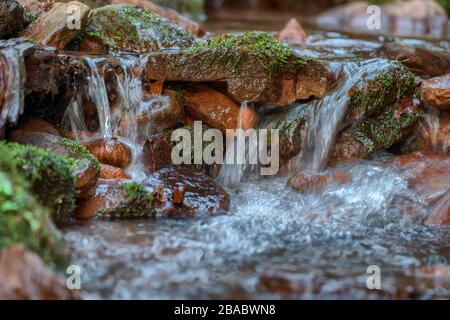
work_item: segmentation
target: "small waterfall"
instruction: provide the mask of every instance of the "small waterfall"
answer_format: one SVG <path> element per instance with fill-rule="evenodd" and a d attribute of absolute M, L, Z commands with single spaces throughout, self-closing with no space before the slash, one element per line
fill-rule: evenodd
<path fill-rule="evenodd" d="M 217 181 L 223 186 L 234 188 L 237 188 L 241 182 L 243 182 L 250 171 L 256 164 L 252 164 L 251 159 L 257 159 L 257 146 L 251 143 L 246 139 L 245 130 L 243 127 L 243 121 L 247 111 L 254 108 L 253 104 L 246 102 L 241 103 L 238 124 L 238 129 L 234 138 L 226 138 L 226 150 L 224 159 L 225 163 L 221 166 Z M 238 147 L 242 146 L 242 141 L 244 141 L 244 149 Z"/>
<path fill-rule="evenodd" d="M 15 123 L 24 110 L 24 89 L 26 77 L 26 72 L 24 60 L 24 53 L 34 45 L 28 42 L 24 42 L 18 39 L 12 39 L 5 41 L 0 41 L 0 77 L 4 82 L 1 86 L 2 95 L 0 103 L 0 129 L 4 126 L 5 123 Z"/>
<path fill-rule="evenodd" d="M 441 151 L 446 153 L 450 147 L 450 134 L 445 137 L 438 136 L 445 133 L 440 132 L 440 112 L 437 108 L 433 107 L 428 107 L 425 115 L 423 124 L 425 125 L 425 128 L 430 136 L 431 145 L 434 150 Z"/>
<path fill-rule="evenodd" d="M 304 138 L 302 150 L 296 157 L 291 160 L 290 168 L 297 170 L 302 169 L 317 171 L 323 169 L 326 165 L 330 151 L 333 146 L 339 131 L 347 113 L 350 99 L 348 94 L 351 88 L 361 81 L 361 79 L 388 63 L 388 60 L 373 59 L 361 62 L 330 62 L 330 68 L 337 76 L 337 81 L 335 89 L 326 96 L 319 100 L 315 100 L 309 103 L 309 107 L 313 110 L 306 126 L 306 134 Z"/>

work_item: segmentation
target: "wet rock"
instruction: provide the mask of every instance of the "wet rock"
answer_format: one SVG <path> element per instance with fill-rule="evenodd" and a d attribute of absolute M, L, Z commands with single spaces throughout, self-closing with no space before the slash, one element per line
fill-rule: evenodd
<path fill-rule="evenodd" d="M 208 42 L 198 44 L 188 49 L 153 53 L 149 58 L 146 71 L 146 80 L 159 80 L 199 82 L 226 82 L 228 91 L 234 100 L 241 102 L 245 101 L 254 102 L 269 102 L 279 105 L 285 105 L 294 101 L 324 96 L 328 87 L 327 70 L 322 64 L 303 56 L 299 56 L 291 49 L 280 44 L 272 35 L 261 32 L 247 32 L 240 34 L 229 34 L 210 39 Z"/>
<path fill-rule="evenodd" d="M 175 127 L 181 123 L 184 112 L 181 93 L 170 89 L 164 89 L 161 95 L 149 95 L 145 94 L 138 113 L 136 114 L 131 113 L 127 116 L 122 117 L 120 124 L 120 130 L 122 135 L 126 135 L 128 130 L 137 130 L 138 140 L 144 140 L 152 134 L 156 132 L 161 132 Z M 137 129 L 136 126 L 136 120 L 137 122 Z"/>
<path fill-rule="evenodd" d="M 425 104 L 429 106 L 433 106 L 441 110 L 450 110 L 450 74 L 447 75 L 426 80 L 422 82 L 421 99 Z"/>
<path fill-rule="evenodd" d="M 109 180 L 99 180 L 95 190 L 95 194 L 92 198 L 82 201 L 77 208 L 75 216 L 79 219 L 89 219 L 96 216 L 97 217 L 107 219 L 132 219 L 147 218 L 155 215 L 155 211 L 153 208 L 153 194 L 143 186 L 135 182 L 125 183 L 121 183 Z"/>
<path fill-rule="evenodd" d="M 108 165 L 104 164 L 101 164 L 100 174 L 99 175 L 99 179 L 112 180 L 127 180 L 132 178 L 121 168 Z"/>
<path fill-rule="evenodd" d="M 147 139 L 143 147 L 143 153 L 142 157 L 144 168 L 147 173 L 152 173 L 157 171 L 172 164 L 171 155 L 172 149 L 172 145 L 169 133 L 159 133 L 151 136 Z"/>
<path fill-rule="evenodd" d="M 0 277 L 2 280 L 0 284 L 0 299 L 5 300 L 61 300 L 80 299 L 79 293 L 75 290 L 71 290 L 67 289 L 65 279 L 50 270 L 48 266 L 35 254 L 26 250 L 22 245 L 14 245 L 0 252 Z"/>
<path fill-rule="evenodd" d="M 182 216 L 200 214 L 212 214 L 227 211 L 229 206 L 230 199 L 228 193 L 214 182 L 215 181 L 202 173 L 189 168 L 177 167 L 168 167 L 160 170 L 152 174 L 144 183 L 156 196 L 155 207 L 159 214 L 170 216 Z M 183 192 L 183 199 L 182 204 L 179 203 L 179 192 Z"/>
<path fill-rule="evenodd" d="M 28 121 L 20 126 L 17 130 L 32 132 L 38 132 L 45 133 L 57 136 L 61 135 L 60 134 L 60 133 L 56 127 L 48 122 L 44 120 L 40 119 L 34 119 L 29 121 Z"/>
<path fill-rule="evenodd" d="M 450 192 L 448 192 L 442 196 L 432 208 L 431 212 L 427 218 L 424 223 L 427 225 L 450 225 Z M 450 276 L 449 272 L 446 276 Z"/>
<path fill-rule="evenodd" d="M 119 141 L 114 139 L 99 139 L 92 142 L 85 143 L 86 148 L 97 158 L 99 162 L 113 166 L 121 168 L 126 168 L 132 161 L 132 154 L 130 150 L 126 145 Z"/>
<path fill-rule="evenodd" d="M 41 205 L 35 197 L 29 192 L 33 189 L 28 175 L 23 173 L 17 166 L 16 154 L 6 149 L 1 145 L 2 156 L 0 160 L 0 231 L 2 236 L 0 238 L 0 250 L 8 247 L 14 244 L 22 244 L 29 250 L 38 254 L 45 262 L 55 266 L 62 266 L 67 262 L 67 258 L 62 237 L 53 224 L 50 218 L 50 212 Z M 7 279 L 2 277 L 3 280 Z"/>
<path fill-rule="evenodd" d="M 358 33 L 409 36 L 418 35 L 439 38 L 446 38 L 448 25 L 447 15 L 444 9 L 434 0 L 425 1 L 421 0 L 405 0 L 392 3 L 377 4 L 380 9 L 380 17 L 379 26 L 377 26 L 368 18 L 376 12 L 369 10 L 373 2 L 361 1 L 344 4 L 333 8 L 322 13 L 313 20 L 319 27 L 335 31 L 337 30 Z M 367 23 L 371 23 L 373 27 L 369 28 Z"/>
<path fill-rule="evenodd" d="M 99 43 L 108 49 L 125 51 L 146 52 L 150 52 L 160 50 L 166 48 L 185 48 L 193 45 L 194 41 L 193 37 L 184 29 L 178 25 L 158 15 L 150 10 L 128 5 L 110 5 L 91 11 L 91 20 L 88 26 L 84 29 L 84 34 L 91 36 L 87 41 L 92 41 L 92 37 Z"/>
<path fill-rule="evenodd" d="M 450 115 L 446 112 L 437 112 L 437 114 L 432 114 L 428 113 L 425 118 L 420 121 L 418 127 L 418 133 L 416 143 L 417 147 L 423 150 L 432 150 L 444 152 L 448 151 L 450 147 Z"/>
<path fill-rule="evenodd" d="M 62 3 L 58 2 L 54 4 L 50 10 L 40 15 L 36 21 L 29 25 L 25 31 L 24 36 L 38 43 L 56 48 L 62 50 L 73 40 L 76 38 L 84 27 L 88 19 L 88 15 L 90 11 L 89 7 L 82 3 L 77 1 L 73 1 L 66 3 Z M 68 18 L 73 14 L 74 20 L 68 22 Z"/>
<path fill-rule="evenodd" d="M 382 56 L 389 59 L 397 60 L 406 66 L 417 75 L 427 78 L 441 76 L 450 73 L 450 53 L 443 51 L 433 51 L 420 47 L 416 47 L 395 43 L 384 43 L 375 53 L 376 56 Z"/>
<path fill-rule="evenodd" d="M 339 137 L 333 152 L 332 159 L 339 161 L 358 158 L 363 158 L 379 150 L 385 149 L 390 147 L 413 133 L 413 129 L 418 120 L 423 117 L 423 112 L 421 109 L 419 100 L 413 99 L 405 99 L 406 101 L 398 103 L 388 108 L 380 115 L 374 118 L 366 118 L 362 119 L 343 132 Z"/>
<path fill-rule="evenodd" d="M 429 151 L 420 151 L 396 157 L 395 158 L 392 163 L 402 169 L 408 177 L 408 184 L 427 205 L 431 205 L 444 194 L 448 191 L 448 182 L 450 178 L 450 156 L 446 154 Z"/>
<path fill-rule="evenodd" d="M 110 4 L 121 4 L 125 3 L 139 7 L 149 9 L 160 16 L 165 18 L 179 25 L 188 31 L 195 36 L 203 36 L 205 32 L 199 24 L 185 17 L 174 10 L 169 8 L 163 7 L 152 2 L 144 0 L 113 0 Z M 165 1 L 162 5 L 163 5 L 167 2 Z"/>
<path fill-rule="evenodd" d="M 55 1 L 51 0 L 18 0 L 18 1 L 23 7 L 25 12 L 28 17 L 29 22 L 35 22 L 32 20 L 36 20 L 39 15 L 40 14 L 51 9 Z"/>
<path fill-rule="evenodd" d="M 184 93 L 186 113 L 190 118 L 202 121 L 209 126 L 220 130 L 225 133 L 227 129 L 237 129 L 239 126 L 239 122 L 240 108 L 234 101 L 222 93 L 201 84 L 186 86 Z M 253 127 L 253 123 L 243 123 L 242 127 L 246 129 Z"/>
<path fill-rule="evenodd" d="M 394 62 L 384 60 L 380 60 L 377 66 L 376 64 L 373 69 L 367 71 L 359 81 L 352 87 L 348 93 L 350 98 L 349 107 L 345 122 L 348 123 L 353 123 L 364 116 L 378 116 L 389 106 L 398 102 L 400 98 L 412 96 L 415 92 L 416 88 L 416 83 L 414 75 L 401 65 Z"/>
<path fill-rule="evenodd" d="M 294 105 L 288 106 L 281 108 L 273 113 L 264 117 L 264 122 L 259 126 L 262 128 L 279 130 L 279 154 L 281 160 L 288 160 L 296 155 L 300 152 L 304 138 L 306 133 L 305 129 L 305 125 L 311 113 L 311 108 L 306 104 L 296 104 Z"/>
<path fill-rule="evenodd" d="M 303 192 L 309 192 L 320 193 L 324 190 L 327 185 L 332 184 L 344 184 L 350 181 L 348 173 L 342 170 L 338 169 L 334 169 L 327 172 L 321 173 L 317 173 L 305 171 L 300 171 L 295 174 L 288 182 L 289 185 L 294 188 Z"/>
<path fill-rule="evenodd" d="M 280 32 L 277 37 L 278 41 L 283 42 L 287 42 L 291 44 L 302 44 L 306 42 L 307 36 L 307 35 L 300 23 L 299 23 L 297 19 L 293 18 L 292 18 Z"/>
<path fill-rule="evenodd" d="M 13 0 L 2 0 L 0 3 L 0 39 L 5 39 L 13 37 L 23 30 L 25 25 L 24 18 L 24 13 L 23 8 L 17 1 Z"/>

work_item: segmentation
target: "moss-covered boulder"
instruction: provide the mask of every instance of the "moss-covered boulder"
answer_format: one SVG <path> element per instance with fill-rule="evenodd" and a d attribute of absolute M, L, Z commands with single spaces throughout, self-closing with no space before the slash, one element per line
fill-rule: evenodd
<path fill-rule="evenodd" d="M 423 117 L 423 111 L 418 100 L 409 99 L 404 99 L 399 102 L 385 109 L 383 113 L 376 117 L 372 118 L 365 118 L 357 122 L 342 133 L 334 149 L 333 160 L 345 160 L 355 158 L 364 158 L 373 153 L 379 150 L 386 149 L 405 138 L 412 133 L 412 129 L 419 119 Z"/>
<path fill-rule="evenodd" d="M 237 101 L 264 102 L 269 102 L 279 105 L 285 105 L 298 100 L 324 96 L 328 86 L 327 69 L 321 64 L 304 56 L 299 56 L 291 49 L 281 44 L 270 34 L 262 32 L 245 32 L 243 33 L 229 34 L 213 38 L 206 42 L 197 44 L 188 49 L 173 51 L 156 52 L 150 56 L 146 71 L 146 79 L 151 80 L 163 80 L 201 82 L 226 82 L 228 91 Z"/>
<path fill-rule="evenodd" d="M 94 45 L 85 44 L 88 42 L 99 44 L 110 50 L 115 50 L 141 52 L 151 52 L 167 48 L 185 48 L 194 45 L 194 38 L 190 33 L 180 26 L 156 14 L 150 10 L 137 7 L 130 5 L 121 5 L 111 5 L 96 9 L 91 11 L 91 21 L 84 31 L 83 47 L 89 47 Z"/>
<path fill-rule="evenodd" d="M 77 209 L 76 216 L 79 219 L 87 219 L 95 217 L 106 219 L 132 219 L 147 218 L 157 214 L 153 208 L 153 195 L 145 187 L 140 184 L 135 182 L 119 183 L 117 181 L 99 180 L 93 197 L 81 202 Z"/>
<path fill-rule="evenodd" d="M 361 78 L 350 90 L 348 94 L 350 98 L 349 110 L 346 118 L 346 122 L 351 123 L 365 116 L 376 116 L 382 113 L 386 107 L 396 103 L 400 98 L 410 96 L 414 94 L 416 87 L 416 83 L 415 76 L 405 67 L 399 63 L 382 59 L 374 60 L 375 64 L 371 63 Z"/>
<path fill-rule="evenodd" d="M 54 266 L 62 266 L 67 260 L 62 238 L 60 234 L 56 229 L 51 221 L 49 211 L 44 208 L 40 204 L 29 192 L 28 175 L 22 176 L 21 168 L 17 168 L 17 155 L 13 147 L 9 148 L 2 143 L 0 146 L 2 156 L 0 162 L 0 250 L 8 247 L 14 244 L 22 244 L 27 248 L 42 257 L 44 261 Z"/>

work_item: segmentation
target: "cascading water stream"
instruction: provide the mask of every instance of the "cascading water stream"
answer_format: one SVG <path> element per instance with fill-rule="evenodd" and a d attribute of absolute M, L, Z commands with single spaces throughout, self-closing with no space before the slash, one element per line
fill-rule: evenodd
<path fill-rule="evenodd" d="M 450 145 L 450 134 L 443 138 L 440 144 L 440 140 L 441 140 L 439 136 L 440 132 L 440 111 L 436 108 L 431 106 L 427 108 L 427 112 L 424 117 L 424 124 L 430 136 L 430 139 L 433 149 L 444 152 L 445 153 L 449 151 Z"/>

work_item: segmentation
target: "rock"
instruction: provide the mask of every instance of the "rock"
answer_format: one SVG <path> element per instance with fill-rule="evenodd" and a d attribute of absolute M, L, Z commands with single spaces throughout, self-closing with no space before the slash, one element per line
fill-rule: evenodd
<path fill-rule="evenodd" d="M 139 7 L 149 9 L 160 16 L 165 18 L 179 25 L 188 31 L 195 36 L 203 36 L 205 33 L 201 26 L 197 23 L 187 18 L 180 14 L 176 11 L 172 9 L 163 7 L 152 2 L 145 0 L 112 0 L 110 4 L 121 4 L 125 3 Z M 163 5 L 167 2 L 165 1 L 162 5 Z"/>
<path fill-rule="evenodd" d="M 68 300 L 81 298 L 78 291 L 67 289 L 65 279 L 50 270 L 48 266 L 35 254 L 26 250 L 22 245 L 14 245 L 0 252 L 0 277 L 2 280 L 0 283 L 0 299 L 5 300 Z"/>
<path fill-rule="evenodd" d="M 142 158 L 144 169 L 147 173 L 152 173 L 157 171 L 172 164 L 171 155 L 172 149 L 172 145 L 169 133 L 159 133 L 151 136 L 147 139 L 143 147 L 143 153 Z"/>
<path fill-rule="evenodd" d="M 418 128 L 417 143 L 417 147 L 423 150 L 432 150 L 444 152 L 448 152 L 450 145 L 450 114 L 446 112 L 441 112 L 438 114 L 427 114 L 424 119 L 419 122 Z"/>
<path fill-rule="evenodd" d="M 89 188 L 95 184 L 100 170 L 100 165 L 96 158 L 82 145 L 78 142 L 57 136 L 44 133 L 15 130 L 10 134 L 10 140 L 19 143 L 36 146 L 42 148 L 66 158 L 73 163 L 72 169 L 76 179 L 76 187 L 79 191 L 86 188 Z"/>
<path fill-rule="evenodd" d="M 427 218 L 424 223 L 427 225 L 450 225 L 450 192 L 445 193 L 441 199 L 433 206 L 431 212 Z M 450 272 L 446 275 L 450 276 Z"/>
<path fill-rule="evenodd" d="M 67 3 L 62 3 L 58 2 L 54 4 L 50 10 L 40 15 L 36 21 L 29 25 L 25 31 L 24 36 L 38 43 L 56 48 L 61 50 L 65 49 L 68 44 L 77 37 L 87 22 L 90 10 L 90 8 L 84 4 L 77 1 L 72 1 Z M 71 16 L 75 17 L 73 21 L 68 20 Z"/>
<path fill-rule="evenodd" d="M 202 173 L 189 168 L 177 167 L 166 167 L 154 173 L 147 178 L 144 183 L 156 196 L 155 208 L 159 214 L 170 216 L 182 216 L 200 214 L 212 214 L 227 211 L 229 206 L 230 199 L 228 193 L 214 182 L 215 181 Z M 183 200 L 182 204 L 178 203 L 180 187 L 183 193 Z"/>
<path fill-rule="evenodd" d="M 112 180 L 127 180 L 132 178 L 121 168 L 116 167 L 104 164 L 101 164 L 99 179 Z"/>
<path fill-rule="evenodd" d="M 443 51 L 432 51 L 424 48 L 416 47 L 395 43 L 384 43 L 375 53 L 376 56 L 382 56 L 389 59 L 397 60 L 406 66 L 417 75 L 425 78 L 441 76 L 450 73 L 450 53 Z"/>
<path fill-rule="evenodd" d="M 291 44 L 302 44 L 306 42 L 307 36 L 307 35 L 300 23 L 294 18 L 293 17 L 279 33 L 277 37 L 278 41 L 283 42 L 287 42 Z"/>
<path fill-rule="evenodd" d="M 145 52 L 151 52 L 169 48 L 185 48 L 194 44 L 194 39 L 187 31 L 178 25 L 158 15 L 150 10 L 128 5 L 111 5 L 100 8 L 91 11 L 91 20 L 88 26 L 84 29 L 84 34 L 91 36 L 87 41 L 92 41 L 93 36 L 96 42 L 100 43 L 108 49 L 124 51 Z"/>
<path fill-rule="evenodd" d="M 400 102 L 388 108 L 380 115 L 374 118 L 363 118 L 344 131 L 340 136 L 334 148 L 331 159 L 340 161 L 352 159 L 364 158 L 378 150 L 386 149 L 412 134 L 412 130 L 419 119 L 423 117 L 423 111 L 421 111 L 420 102 L 415 99 L 405 99 L 405 102 Z"/>
<path fill-rule="evenodd" d="M 0 145 L 2 156 L 0 160 L 0 231 L 2 236 L 0 238 L 0 250 L 8 247 L 14 244 L 22 244 L 29 250 L 39 255 L 45 262 L 58 267 L 65 265 L 68 261 L 62 237 L 51 221 L 49 211 L 43 207 L 29 191 L 32 190 L 32 186 L 27 175 L 23 175 L 21 170 L 16 165 L 16 154 L 12 152 Z M 2 281 L 7 279 L 2 276 Z"/>
<path fill-rule="evenodd" d="M 23 30 L 25 25 L 23 7 L 15 0 L 2 0 L 0 3 L 0 39 L 5 39 L 13 37 Z"/>
<path fill-rule="evenodd" d="M 56 127 L 48 122 L 44 120 L 40 119 L 33 119 L 21 125 L 18 129 L 18 130 L 30 132 L 38 132 L 45 133 L 57 136 L 60 136 L 60 133 Z"/>
<path fill-rule="evenodd" d="M 322 96 L 326 93 L 328 86 L 328 71 L 322 64 L 303 56 L 299 56 L 291 49 L 280 44 L 272 35 L 261 32 L 247 32 L 240 34 L 229 34 L 216 37 L 187 49 L 176 51 L 168 51 L 152 53 L 149 58 L 146 70 L 146 80 L 157 80 L 199 82 L 226 82 L 229 94 L 237 101 L 260 102 L 270 102 L 282 106 L 297 100 L 301 100 Z"/>
<path fill-rule="evenodd" d="M 138 113 L 136 114 L 130 113 L 129 116 L 122 117 L 120 124 L 120 131 L 123 136 L 126 136 L 127 131 L 137 130 L 137 140 L 146 140 L 151 134 L 173 128 L 181 123 L 184 111 L 181 94 L 176 91 L 165 88 L 161 95 L 149 95 L 145 94 Z"/>
<path fill-rule="evenodd" d="M 310 115 L 312 108 L 307 104 L 293 104 L 295 105 L 286 106 L 277 110 L 269 115 L 264 116 L 264 122 L 259 126 L 262 128 L 279 130 L 279 151 L 280 159 L 285 161 L 290 159 L 299 153 L 306 134 L 305 125 Z"/>
<path fill-rule="evenodd" d="M 209 126 L 221 130 L 224 134 L 227 129 L 237 129 L 239 126 L 239 122 L 240 108 L 234 101 L 225 95 L 202 84 L 195 84 L 186 87 L 184 92 L 186 113 L 191 119 L 203 121 Z M 243 123 L 242 126 L 245 129 L 252 128 L 255 123 Z"/>
<path fill-rule="evenodd" d="M 86 148 L 97 158 L 99 162 L 124 169 L 131 164 L 132 160 L 132 154 L 130 150 L 126 145 L 119 141 L 115 139 L 99 139 L 92 142 L 85 143 Z"/>
<path fill-rule="evenodd" d="M 344 184 L 349 182 L 350 178 L 347 172 L 339 169 L 335 169 L 322 173 L 316 173 L 305 171 L 300 171 L 295 174 L 288 182 L 289 185 L 294 188 L 303 192 L 307 192 L 320 193 L 324 190 L 327 185 L 332 184 Z"/>
<path fill-rule="evenodd" d="M 54 2 L 53 0 L 18 0 L 19 3 L 23 6 L 24 10 L 26 13 L 36 17 L 37 18 L 40 13 L 50 10 L 53 6 Z"/>
<path fill-rule="evenodd" d="M 75 216 L 79 219 L 88 219 L 96 216 L 100 218 L 111 219 L 134 219 L 147 218 L 155 215 L 155 211 L 153 208 L 153 197 L 150 191 L 145 188 L 144 186 L 134 182 L 126 183 L 119 183 L 115 181 L 105 180 L 99 180 L 95 191 L 95 195 L 91 198 L 83 201 L 79 204 Z"/>
<path fill-rule="evenodd" d="M 167 8 L 170 8 L 196 21 L 203 21 L 205 13 L 204 12 L 205 0 L 152 0 L 154 3 Z"/>
<path fill-rule="evenodd" d="M 422 82 L 421 99 L 425 104 L 429 106 L 433 106 L 441 110 L 446 110 L 450 111 L 450 74 L 447 75 L 430 79 Z"/>
<path fill-rule="evenodd" d="M 322 13 L 317 17 L 312 20 L 318 27 L 335 31 L 344 31 L 356 33 L 407 36 L 424 36 L 438 38 L 446 38 L 448 25 L 447 16 L 444 9 L 434 0 L 407 0 L 381 4 L 373 1 L 362 1 L 347 3 L 333 8 Z M 370 17 L 377 12 L 369 9 L 372 4 L 378 4 L 379 12 L 379 24 L 378 27 Z M 368 27 L 370 23 L 372 26 Z"/>
<path fill-rule="evenodd" d="M 401 168 L 405 173 L 408 179 L 408 184 L 416 193 L 424 203 L 428 205 L 432 204 L 446 193 L 449 187 L 448 182 L 450 178 L 450 155 L 435 152 L 425 151 L 416 152 L 395 157 L 392 164 Z"/>
<path fill-rule="evenodd" d="M 388 107 L 398 102 L 400 98 L 407 97 L 414 95 L 416 88 L 416 81 L 414 75 L 403 66 L 398 63 L 387 60 L 372 60 L 367 69 L 362 76 L 357 82 L 349 91 L 347 95 L 350 97 L 348 111 L 345 122 L 351 124 L 363 117 L 378 116 Z"/>

